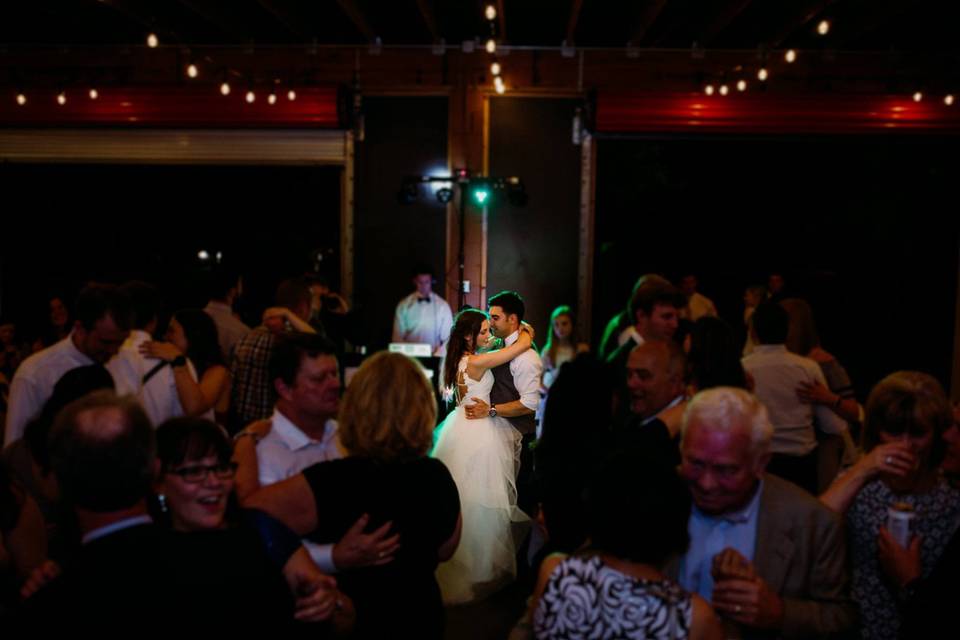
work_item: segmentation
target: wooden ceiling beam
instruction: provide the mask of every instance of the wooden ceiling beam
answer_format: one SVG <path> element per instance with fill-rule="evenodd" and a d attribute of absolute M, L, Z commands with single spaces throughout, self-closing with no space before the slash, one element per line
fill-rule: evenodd
<path fill-rule="evenodd" d="M 298 26 L 299 25 L 305 23 L 305 19 L 291 11 L 277 6 L 273 0 L 257 0 L 259 5 L 266 11 L 272 15 L 287 31 L 299 38 L 309 38 L 311 34 Z"/>
<path fill-rule="evenodd" d="M 728 2 L 718 16 L 703 31 L 699 39 L 699 45 L 705 46 L 725 29 L 752 3 L 752 0 L 733 0 Z"/>
<path fill-rule="evenodd" d="M 417 0 L 417 7 L 426 27 L 430 34 L 433 41 L 436 42 L 440 39 L 440 35 L 436 18 L 432 8 L 428 0 Z"/>
<path fill-rule="evenodd" d="M 636 25 L 633 30 L 628 45 L 635 46 L 639 46 L 646 35 L 661 13 L 666 3 L 666 0 L 650 0 L 645 8 L 640 14 Z"/>
<path fill-rule="evenodd" d="M 574 38 L 583 3 L 583 0 L 572 0 L 564 43 L 569 46 L 574 45 L 575 38 Z"/>
<path fill-rule="evenodd" d="M 339 6 L 365 39 L 367 42 L 373 42 L 376 38 L 376 33 L 355 0 L 336 0 Z"/>

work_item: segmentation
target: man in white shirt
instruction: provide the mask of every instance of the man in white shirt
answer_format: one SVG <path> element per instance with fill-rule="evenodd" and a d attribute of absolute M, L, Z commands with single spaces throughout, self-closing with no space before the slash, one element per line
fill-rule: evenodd
<path fill-rule="evenodd" d="M 441 357 L 446 354 L 446 345 L 452 325 L 452 315 L 449 305 L 442 298 L 432 291 L 434 280 L 432 269 L 426 266 L 421 266 L 415 269 L 413 280 L 415 291 L 400 301 L 396 308 L 393 327 L 392 341 L 399 343 L 430 343 L 434 356 Z"/>
<path fill-rule="evenodd" d="M 5 432 L 4 447 L 8 446 L 21 437 L 28 422 L 39 414 L 52 393 L 55 383 L 70 369 L 97 363 L 104 364 L 118 351 L 128 335 L 130 325 L 129 304 L 125 296 L 113 285 L 92 283 L 86 286 L 79 294 L 76 306 L 76 320 L 73 330 L 66 338 L 26 359 L 18 369 L 11 383 Z"/>
<path fill-rule="evenodd" d="M 802 383 L 827 385 L 822 371 L 815 361 L 789 352 L 785 345 L 789 327 L 789 317 L 786 310 L 778 303 L 769 301 L 759 304 L 752 318 L 752 329 L 758 345 L 751 354 L 742 359 L 743 368 L 753 379 L 755 384 L 754 393 L 767 408 L 774 429 L 771 447 L 772 456 L 768 471 L 794 482 L 814 495 L 818 494 L 815 427 L 828 434 L 844 435 L 848 425 L 827 406 L 803 402 L 796 393 Z"/>
<path fill-rule="evenodd" d="M 339 365 L 332 342 L 317 334 L 294 333 L 277 336 L 269 361 L 269 375 L 277 392 L 278 398 L 271 418 L 252 424 L 237 435 L 236 455 L 239 465 L 236 490 L 242 504 L 257 488 L 290 478 L 310 466 L 343 457 L 336 434 L 336 421 L 341 389 Z M 389 562 L 397 547 L 398 535 L 388 536 L 388 525 L 366 535 L 359 521 L 336 545 L 321 545 L 305 540 L 304 544 L 319 567 L 329 572 Z M 257 443 L 254 457 L 244 450 L 251 440 Z M 252 464 L 256 464 L 256 482 L 248 482 L 253 476 Z"/>
<path fill-rule="evenodd" d="M 117 354 L 106 365 L 114 379 L 117 395 L 135 395 L 155 428 L 172 417 L 182 416 L 184 412 L 177 391 L 173 370 L 174 363 L 146 356 L 140 353 L 140 346 L 151 339 L 156 330 L 160 305 L 160 295 L 156 287 L 145 282 L 133 281 L 123 285 L 120 290 L 128 297 L 132 310 L 132 331 Z M 181 366 L 191 366 L 186 361 Z"/>
<path fill-rule="evenodd" d="M 713 301 L 698 292 L 697 289 L 698 284 L 696 276 L 691 274 L 683 276 L 680 285 L 681 290 L 687 297 L 687 306 L 680 310 L 680 316 L 693 322 L 704 316 L 718 316 L 717 311 Z"/>
<path fill-rule="evenodd" d="M 242 281 L 235 272 L 226 271 L 216 273 L 211 275 L 210 299 L 203 310 L 213 319 L 217 328 L 218 340 L 225 363 L 229 367 L 232 362 L 234 349 L 238 341 L 252 330 L 242 322 L 233 311 L 233 305 L 240 294 Z"/>

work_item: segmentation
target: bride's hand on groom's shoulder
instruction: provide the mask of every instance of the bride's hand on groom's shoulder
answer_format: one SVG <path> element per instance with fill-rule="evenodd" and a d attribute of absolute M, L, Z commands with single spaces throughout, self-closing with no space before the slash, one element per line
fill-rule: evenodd
<path fill-rule="evenodd" d="M 520 327 L 521 333 L 525 333 L 530 336 L 531 342 L 535 337 L 535 330 L 531 325 L 524 321 L 522 321 Z"/>

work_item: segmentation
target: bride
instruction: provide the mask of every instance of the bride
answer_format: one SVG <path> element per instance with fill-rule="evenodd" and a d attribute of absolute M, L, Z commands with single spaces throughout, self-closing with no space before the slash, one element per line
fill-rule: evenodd
<path fill-rule="evenodd" d="M 485 597 L 514 579 L 516 572 L 514 528 L 526 524 L 528 518 L 517 506 L 516 476 L 520 459 L 521 435 L 505 418 L 467 419 L 463 407 L 478 398 L 488 402 L 494 379 L 491 369 L 511 360 L 532 346 L 532 328 L 522 325 L 519 339 L 511 346 L 495 351 L 478 353 L 489 344 L 491 337 L 488 316 L 480 310 L 468 309 L 457 314 L 448 343 L 442 381 L 444 387 L 454 389 L 458 405 L 435 431 L 435 444 L 431 455 L 444 463 L 453 477 L 459 491 L 463 523 L 460 542 L 454 557 L 439 566 L 437 576 L 445 604 L 461 604 Z"/>

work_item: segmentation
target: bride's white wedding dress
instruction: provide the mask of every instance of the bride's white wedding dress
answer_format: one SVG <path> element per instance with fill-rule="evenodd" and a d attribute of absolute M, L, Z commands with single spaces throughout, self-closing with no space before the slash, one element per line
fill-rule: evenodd
<path fill-rule="evenodd" d="M 472 404 L 475 396 L 488 403 L 494 380 L 492 373 L 487 369 L 479 381 L 472 380 L 466 375 L 467 356 L 463 356 L 458 369 L 467 388 L 456 408 L 436 430 L 434 447 L 431 455 L 444 463 L 453 477 L 460 495 L 462 522 L 462 531 L 459 545 L 453 557 L 439 566 L 437 576 L 445 604 L 458 604 L 480 599 L 513 580 L 516 574 L 516 542 L 525 530 L 530 519 L 517 507 L 516 477 L 520 462 L 521 434 L 504 418 L 467 419 L 463 406 Z"/>

